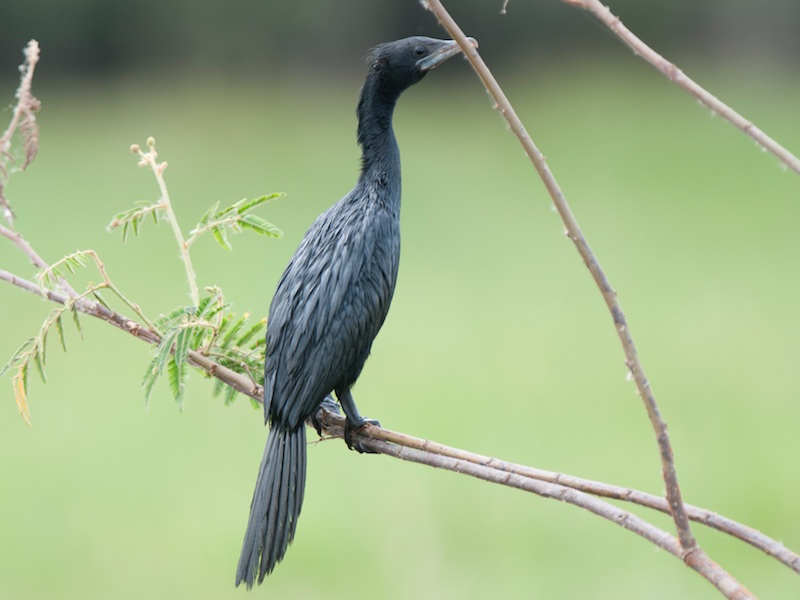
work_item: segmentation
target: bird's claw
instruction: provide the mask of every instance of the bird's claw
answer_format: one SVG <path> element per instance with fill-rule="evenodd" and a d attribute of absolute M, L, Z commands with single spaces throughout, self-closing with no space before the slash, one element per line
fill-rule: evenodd
<path fill-rule="evenodd" d="M 358 422 L 354 423 L 347 419 L 345 423 L 344 432 L 344 438 L 347 445 L 351 450 L 355 450 L 360 453 L 377 453 L 359 442 L 353 440 L 353 434 L 359 431 L 369 424 L 380 427 L 379 421 L 371 419 L 361 418 Z"/>
<path fill-rule="evenodd" d="M 329 394 L 322 402 L 316 412 L 310 418 L 311 423 L 314 427 L 320 437 L 322 437 L 322 432 L 323 426 L 320 419 L 323 411 L 327 411 L 339 415 L 341 414 L 338 403 Z"/>

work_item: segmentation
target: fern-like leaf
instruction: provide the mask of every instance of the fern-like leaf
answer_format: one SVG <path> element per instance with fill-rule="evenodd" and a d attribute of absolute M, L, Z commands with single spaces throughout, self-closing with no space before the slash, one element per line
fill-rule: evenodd
<path fill-rule="evenodd" d="M 174 355 L 169 361 L 167 367 L 170 388 L 177 403 L 181 411 L 184 405 L 186 383 L 188 374 L 187 365 L 184 361 L 180 363 Z"/>
<path fill-rule="evenodd" d="M 77 307 L 73 303 L 70 308 L 75 326 L 78 331 L 82 340 L 84 337 L 83 330 L 79 319 Z"/>
<path fill-rule="evenodd" d="M 246 345 L 251 339 L 262 331 L 266 328 L 266 319 L 262 319 L 256 323 L 241 336 L 237 340 L 237 345 L 241 347 Z"/>
<path fill-rule="evenodd" d="M 61 346 L 63 351 L 66 352 L 67 350 L 63 328 L 63 323 L 61 317 L 61 313 L 59 313 L 55 320 L 55 325 Z"/>
<path fill-rule="evenodd" d="M 0 379 L 13 368 L 15 368 L 24 358 L 24 357 L 29 351 L 32 345 L 36 343 L 36 338 L 32 337 L 25 340 L 6 363 L 0 370 Z"/>
<path fill-rule="evenodd" d="M 281 230 L 265 219 L 259 216 L 251 214 L 246 214 L 241 216 L 240 223 L 243 228 L 249 229 L 261 235 L 264 235 L 276 238 L 282 237 L 283 233 Z"/>
<path fill-rule="evenodd" d="M 159 376 L 158 362 L 158 358 L 156 355 L 150 362 L 142 382 L 145 394 L 145 407 L 149 406 L 149 402 L 152 391 Z"/>

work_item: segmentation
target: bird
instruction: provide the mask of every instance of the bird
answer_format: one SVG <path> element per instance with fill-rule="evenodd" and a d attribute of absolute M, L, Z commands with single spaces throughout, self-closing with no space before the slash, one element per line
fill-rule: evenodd
<path fill-rule="evenodd" d="M 420 81 L 427 72 L 462 51 L 456 41 L 414 36 L 376 46 L 367 54 L 368 72 L 357 103 L 357 140 L 362 150 L 360 175 L 353 189 L 316 219 L 307 231 L 278 282 L 268 313 L 264 383 L 264 413 L 269 432 L 258 474 L 236 575 L 236 586 L 245 583 L 248 589 L 272 572 L 294 537 L 304 495 L 306 468 L 306 443 L 305 424 L 334 393 L 346 416 L 345 439 L 350 449 L 367 450 L 352 442 L 352 433 L 372 422 L 359 414 L 350 390 L 362 371 L 374 340 L 386 318 L 396 285 L 400 254 L 400 223 L 401 185 L 400 152 L 393 129 L 393 114 L 398 98 L 404 90 Z"/>

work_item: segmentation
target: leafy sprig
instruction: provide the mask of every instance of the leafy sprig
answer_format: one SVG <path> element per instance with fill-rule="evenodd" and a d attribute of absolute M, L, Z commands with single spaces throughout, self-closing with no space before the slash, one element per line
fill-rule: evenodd
<path fill-rule="evenodd" d="M 244 199 L 220 211 L 218 202 L 211 206 L 194 229 L 190 233 L 190 237 L 186 240 L 186 244 L 190 245 L 203 234 L 211 232 L 216 241 L 224 248 L 229 251 L 233 248 L 228 240 L 228 235 L 241 233 L 245 228 L 262 235 L 278 238 L 283 235 L 281 230 L 265 219 L 250 212 L 254 208 L 268 202 L 285 196 L 281 193 L 274 193 L 253 199 Z"/>
<path fill-rule="evenodd" d="M 253 324 L 249 324 L 249 312 L 239 317 L 230 310 L 230 304 L 226 303 L 221 290 L 216 287 L 206 289 L 207 295 L 202 298 L 199 306 L 180 306 L 154 322 L 163 332 L 163 336 L 146 371 L 143 382 L 147 402 L 157 381 L 166 371 L 172 394 L 179 406 L 183 406 L 189 363 L 189 353 L 193 351 L 213 358 L 220 364 L 240 373 L 246 373 L 256 382 L 263 377 L 264 348 L 263 335 L 267 322 L 264 318 Z M 232 387 L 222 385 L 226 390 L 225 403 L 229 404 L 235 398 L 236 390 Z M 218 396 L 222 388 L 214 387 L 214 396 Z"/>
<path fill-rule="evenodd" d="M 129 229 L 133 229 L 134 235 L 138 237 L 140 227 L 147 217 L 151 216 L 156 226 L 163 217 L 163 205 L 160 203 L 153 203 L 139 202 L 136 207 L 116 214 L 108 225 L 106 230 L 111 231 L 122 226 L 122 238 L 123 244 L 127 239 Z"/>
<path fill-rule="evenodd" d="M 78 298 L 73 298 L 67 303 L 52 310 L 41 326 L 36 336 L 26 339 L 0 371 L 0 378 L 13 369 L 17 369 L 12 380 L 15 399 L 21 415 L 25 422 L 30 425 L 30 413 L 27 402 L 28 373 L 32 363 L 42 382 L 46 382 L 46 365 L 48 342 L 48 336 L 53 328 L 56 332 L 62 349 L 66 353 L 67 347 L 64 332 L 63 318 L 65 314 L 69 313 L 79 334 L 83 339 L 83 332 L 76 305 L 76 301 L 95 292 L 98 286 L 89 289 Z"/>
<path fill-rule="evenodd" d="M 0 377 L 16 368 L 12 382 L 17 403 L 25 422 L 30 423 L 27 395 L 28 377 L 32 364 L 42 380 L 46 381 L 46 359 L 48 334 L 55 328 L 62 348 L 66 351 L 63 318 L 69 312 L 82 338 L 83 334 L 78 316 L 78 305 L 90 301 L 98 303 L 111 310 L 99 291 L 109 290 L 138 316 L 158 342 L 143 379 L 146 404 L 158 380 L 166 373 L 171 393 L 180 407 L 185 403 L 187 384 L 193 353 L 212 358 L 220 364 L 248 377 L 255 383 L 263 377 L 266 319 L 250 322 L 248 312 L 240 316 L 234 313 L 219 287 L 207 287 L 201 297 L 188 250 L 197 239 L 210 232 L 223 248 L 231 251 L 230 236 L 248 230 L 273 238 L 281 237 L 282 231 L 252 210 L 284 195 L 277 193 L 242 200 L 220 210 L 218 201 L 206 211 L 188 238 L 184 238 L 171 204 L 163 176 L 167 162 L 158 162 L 154 138 L 147 138 L 147 153 L 136 144 L 130 149 L 140 157 L 139 165 L 151 167 L 161 191 L 161 198 L 154 202 L 141 203 L 131 209 L 117 213 L 107 227 L 109 231 L 121 228 L 124 242 L 131 230 L 137 236 L 142 225 L 149 216 L 156 224 L 168 220 L 181 253 L 193 304 L 178 307 L 152 320 L 114 284 L 97 252 L 91 249 L 74 252 L 49 265 L 37 257 L 35 263 L 44 266 L 36 277 L 43 295 L 57 288 L 67 291 L 68 301 L 50 313 L 37 334 L 25 341 L 0 371 Z M 93 266 L 100 275 L 100 283 L 89 283 L 84 292 L 79 294 L 68 284 L 67 279 L 78 271 Z M 232 402 L 238 392 L 232 387 L 220 385 L 218 379 L 212 394 L 217 397 L 225 387 L 225 404 Z"/>

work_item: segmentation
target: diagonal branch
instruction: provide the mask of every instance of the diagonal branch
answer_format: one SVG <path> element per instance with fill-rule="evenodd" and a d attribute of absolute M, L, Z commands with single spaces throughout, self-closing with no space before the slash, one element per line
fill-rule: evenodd
<path fill-rule="evenodd" d="M 628 502 L 665 513 L 669 512 L 668 503 L 662 498 L 635 490 L 507 462 L 374 426 L 369 426 L 353 434 L 363 443 L 383 454 L 475 476 L 470 470 L 476 467 L 486 476 L 481 478 L 533 492 L 554 489 L 520 484 L 518 478 L 547 483 L 592 495 Z M 800 556 L 788 549 L 781 543 L 747 526 L 702 508 L 686 505 L 690 518 L 745 542 L 773 557 L 800 574 Z M 192 364 L 234 388 L 241 393 L 259 402 L 263 400 L 263 389 L 246 376 L 235 372 L 198 353 L 190 352 L 188 358 Z M 107 322 L 148 343 L 158 345 L 160 338 L 144 326 L 108 309 L 101 304 L 87 301 L 77 305 L 79 311 Z M 69 296 L 57 291 L 43 289 L 37 284 L 0 269 L 0 280 L 62 305 L 70 300 Z M 345 419 L 341 416 L 324 410 L 318 417 L 325 437 L 341 437 Z M 645 522 L 638 533 L 662 547 L 674 543 L 675 539 L 663 532 L 645 527 Z M 563 501 L 565 492 L 539 494 Z M 613 518 L 614 522 L 620 523 L 620 519 Z"/>
<path fill-rule="evenodd" d="M 686 75 L 677 66 L 666 59 L 646 44 L 632 32 L 599 0 L 560 0 L 568 4 L 582 9 L 591 13 L 627 45 L 635 55 L 639 56 L 656 68 L 674 83 L 699 100 L 701 104 L 728 121 L 754 140 L 762 148 L 770 152 L 780 160 L 782 163 L 800 175 L 800 159 L 732 108 L 720 100 Z"/>
<path fill-rule="evenodd" d="M 29 258 L 32 264 L 40 270 L 49 268 L 49 266 L 25 239 L 20 233 L 12 230 L 0 224 L 0 234 L 8 239 L 23 251 Z M 58 277 L 58 286 L 69 295 L 76 297 L 80 295 L 63 277 Z"/>
<path fill-rule="evenodd" d="M 747 598 L 753 596 L 739 582 L 723 571 L 725 577 L 719 578 L 714 574 L 719 567 L 710 559 L 698 544 L 691 530 L 690 523 L 679 486 L 673 453 L 666 425 L 638 355 L 627 321 L 616 294 L 583 233 L 560 187 L 545 160 L 544 156 L 533 141 L 500 86 L 474 46 L 439 0 L 430 0 L 424 5 L 438 17 L 440 23 L 459 44 L 463 52 L 495 103 L 495 107 L 502 115 L 517 137 L 540 176 L 565 226 L 567 235 L 573 242 L 595 281 L 610 312 L 626 357 L 626 364 L 637 386 L 655 433 L 661 457 L 662 473 L 666 486 L 666 494 L 682 550 L 681 555 L 685 563 L 699 572 L 729 598 Z M 703 571 L 700 565 L 706 565 L 707 570 Z"/>
<path fill-rule="evenodd" d="M 366 444 L 371 449 L 405 460 L 450 470 L 484 480 L 531 492 L 537 495 L 575 505 L 612 522 L 644 538 L 682 560 L 683 552 L 679 541 L 673 536 L 631 513 L 622 510 L 604 501 L 577 490 L 564 486 L 527 478 L 511 473 L 504 473 L 491 468 L 472 463 L 463 463 L 455 459 L 443 457 L 439 460 L 431 461 L 427 454 L 418 450 L 397 446 L 383 442 L 370 442 Z M 717 587 L 729 598 L 754 598 L 747 590 L 718 565 L 712 561 L 693 561 L 690 566 Z"/>
<path fill-rule="evenodd" d="M 380 440 L 422 452 L 450 458 L 533 479 L 561 485 L 597 496 L 628 502 L 669 514 L 669 505 L 664 498 L 636 490 L 559 473 L 516 464 L 437 443 L 379 427 L 368 427 L 363 442 L 368 444 L 370 440 Z M 800 556 L 776 541 L 758 531 L 709 510 L 686 504 L 687 514 L 692 521 L 701 523 L 741 540 L 766 553 L 800 574 Z M 326 412 L 321 422 L 333 429 L 343 426 L 343 418 Z"/>
<path fill-rule="evenodd" d="M 522 145 L 545 185 L 566 228 L 566 233 L 573 242 L 595 281 L 611 314 L 626 357 L 626 362 L 644 402 L 650 419 L 657 436 L 662 459 L 664 477 L 667 487 L 667 494 L 684 552 L 689 553 L 697 547 L 684 510 L 677 478 L 673 454 L 665 424 L 640 360 L 626 319 L 616 294 L 583 233 L 560 187 L 545 160 L 544 156 L 535 144 L 496 80 L 474 46 L 445 9 L 439 0 L 431 0 L 427 5 L 451 36 L 459 42 L 465 55 L 480 78 L 495 103 L 495 107 L 504 117 Z"/>

